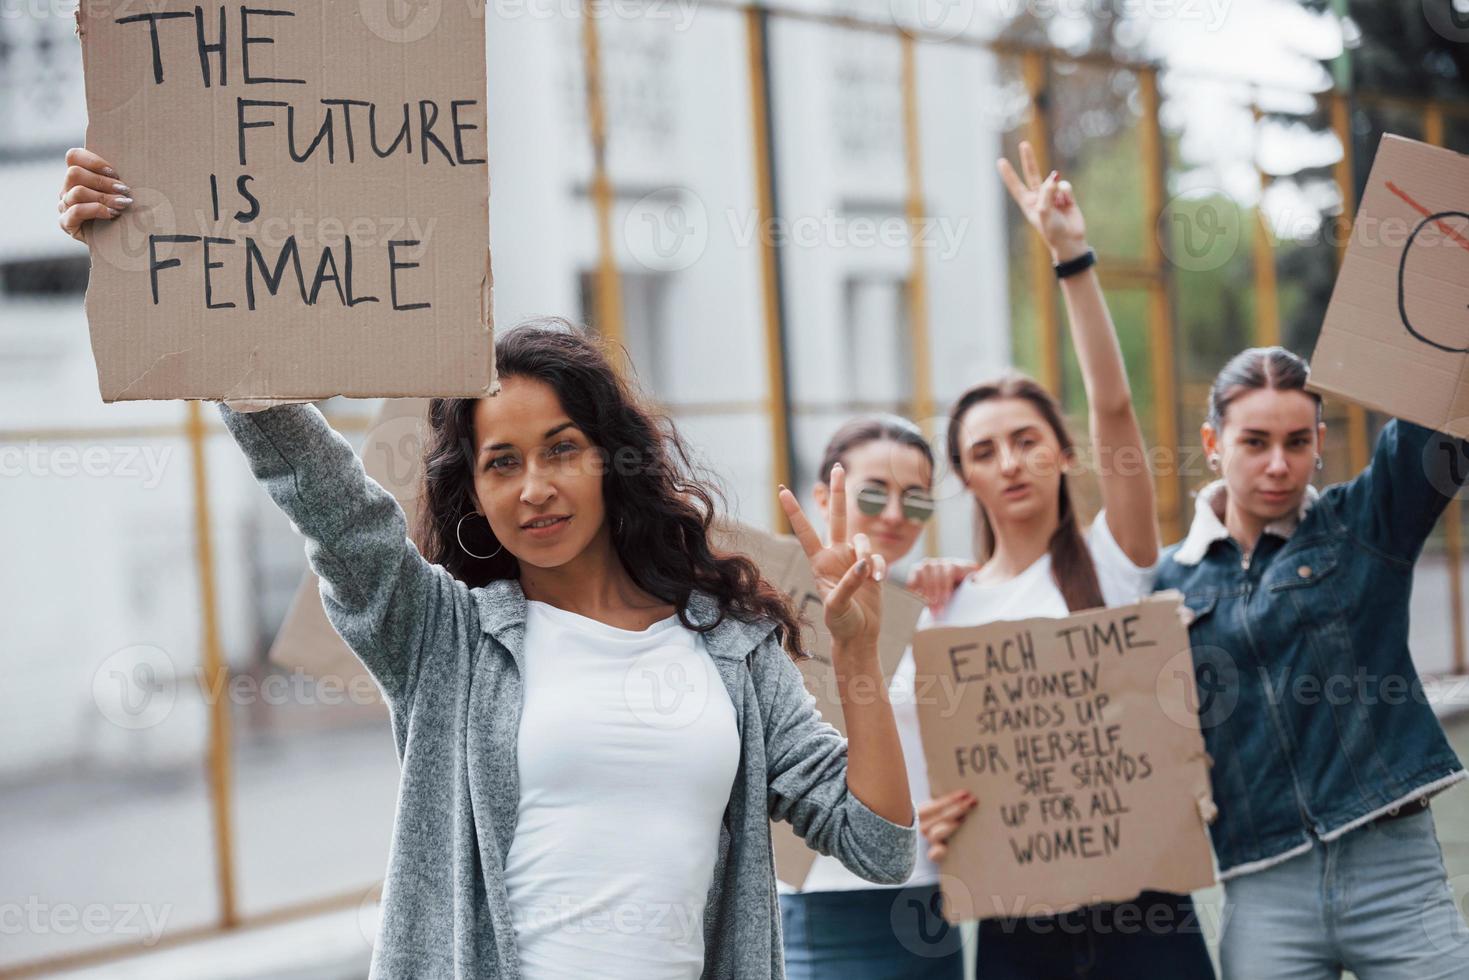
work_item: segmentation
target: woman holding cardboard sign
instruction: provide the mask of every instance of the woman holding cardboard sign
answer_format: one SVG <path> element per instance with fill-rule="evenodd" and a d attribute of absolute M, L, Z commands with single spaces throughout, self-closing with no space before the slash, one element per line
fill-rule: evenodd
<path fill-rule="evenodd" d="M 1103 510 L 1085 530 L 1077 513 L 1069 480 L 1077 452 L 1056 399 L 1033 379 L 1011 375 L 970 388 L 950 411 L 947 439 L 948 458 L 977 504 L 983 564 L 931 563 L 918 572 L 914 585 L 930 597 L 933 625 L 952 626 L 1045 616 L 1063 617 L 1078 610 L 1136 602 L 1150 592 L 1159 546 L 1153 483 L 1119 345 L 1087 242 L 1083 217 L 1070 185 L 1053 172 L 1042 178 L 1029 143 L 1020 143 L 1021 174 L 1006 159 L 998 161 L 999 172 L 1016 204 L 1052 253 L 1086 390 Z M 1093 906 L 1050 917 L 1017 919 L 1001 906 L 980 922 L 976 976 L 989 980 L 1060 976 L 1128 980 L 1136 977 L 1213 978 L 1212 964 L 1189 896 L 1146 892 L 1132 903 Z M 958 792 L 919 806 L 920 824 L 933 861 L 943 862 L 948 841 L 977 803 Z M 926 774 L 912 780 L 927 787 Z"/>
<path fill-rule="evenodd" d="M 1221 476 L 1198 493 L 1195 518 L 1185 540 L 1167 550 L 1159 566 L 1156 585 L 1185 592 L 1205 743 L 1213 761 L 1211 778 L 1218 817 L 1210 829 L 1225 894 L 1221 959 L 1226 978 L 1337 978 L 1345 967 L 1361 978 L 1469 977 L 1469 928 L 1453 902 L 1428 798 L 1466 776 L 1423 693 L 1408 647 L 1408 612 L 1414 565 L 1436 521 L 1469 475 L 1469 445 L 1397 418 L 1384 425 L 1370 465 L 1351 480 L 1317 492 L 1310 479 L 1321 466 L 1325 432 L 1319 395 L 1306 389 L 1309 368 L 1303 359 L 1278 347 L 1247 350 L 1230 361 L 1215 380 L 1201 436 L 1210 466 Z"/>
<path fill-rule="evenodd" d="M 494 397 L 431 401 L 418 551 L 395 498 L 367 476 L 349 445 L 310 404 L 279 405 L 250 413 L 221 404 L 219 413 L 262 485 L 304 536 L 329 619 L 380 685 L 389 707 L 401 766 L 400 793 L 371 974 L 376 977 L 782 977 L 769 821 L 787 819 L 810 846 L 875 882 L 900 883 L 912 870 L 916 825 L 891 708 L 886 698 L 848 692 L 878 690 L 879 585 L 887 568 L 868 540 L 833 520 L 830 543 L 821 543 L 788 490 L 779 495 L 821 588 L 848 735 L 845 740 L 815 712 L 794 662 L 801 637 L 789 603 L 745 557 L 717 553 L 709 542 L 717 497 L 691 468 L 683 441 L 667 420 L 651 415 L 593 342 L 563 324 L 510 330 L 495 345 L 502 388 Z M 118 214 L 117 175 L 96 155 L 74 150 L 59 208 L 66 229 Z M 833 507 L 845 511 L 841 469 L 832 475 Z"/>
<path fill-rule="evenodd" d="M 960 931 L 943 920 L 937 871 L 917 840 L 914 873 L 899 887 L 880 887 L 857 875 L 832 856 L 817 856 L 799 890 L 779 882 L 787 974 L 793 980 L 855 980 L 902 977 L 906 980 L 961 980 L 964 971 Z M 842 425 L 827 442 L 813 493 L 821 515 L 828 525 L 844 520 L 848 533 L 863 532 L 889 567 L 908 556 L 935 510 L 932 488 L 935 466 L 933 452 L 921 429 L 908 419 L 890 415 L 861 416 Z M 911 654 L 892 681 L 889 692 L 915 799 L 927 799 L 926 787 L 920 787 L 923 755 L 913 694 Z M 845 505 L 827 476 L 839 470 L 846 480 Z"/>

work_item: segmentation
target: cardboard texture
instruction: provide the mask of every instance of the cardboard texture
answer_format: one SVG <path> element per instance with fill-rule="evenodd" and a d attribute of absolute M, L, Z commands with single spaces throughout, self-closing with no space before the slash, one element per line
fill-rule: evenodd
<path fill-rule="evenodd" d="M 115 166 L 136 202 L 114 220 L 88 223 L 92 266 L 86 304 L 102 399 L 315 399 L 333 396 L 479 396 L 494 389 L 488 218 L 484 1 L 413 5 L 406 20 L 393 19 L 394 3 L 335 0 L 269 0 L 256 8 L 160 0 L 141 5 L 82 0 L 80 10 L 88 115 L 87 145 Z"/>
<path fill-rule="evenodd" d="M 360 455 L 366 474 L 390 491 L 404 509 L 411 534 L 417 526 L 422 479 L 422 462 L 428 435 L 428 401 L 424 399 L 385 400 L 366 435 Z M 338 678 L 351 689 L 356 689 L 357 678 L 367 676 L 366 670 L 328 621 L 321 602 L 319 577 L 308 567 L 268 654 L 270 661 L 288 668 L 297 669 L 314 678 Z"/>
<path fill-rule="evenodd" d="M 1159 593 L 1140 603 L 1074 615 L 919 631 L 913 640 L 920 728 L 933 795 L 969 789 L 980 802 L 951 838 L 941 882 L 948 920 L 1046 914 L 1099 902 L 1131 900 L 1146 888 L 1185 894 L 1215 882 L 1205 819 L 1214 813 L 1187 629 L 1179 621 L 1180 593 Z"/>
<path fill-rule="evenodd" d="M 832 668 L 830 635 L 825 628 L 821 597 L 803 549 L 794 537 L 772 535 L 747 526 L 727 525 L 720 529 L 718 544 L 725 550 L 747 555 L 757 562 L 766 580 L 791 596 L 804 621 L 803 646 L 812 656 L 798 664 L 808 691 L 815 697 L 817 710 L 846 737 L 846 728 Z M 883 587 L 882 627 L 879 637 L 879 656 L 885 688 L 905 651 L 924 607 L 923 599 L 888 580 Z M 777 874 L 780 881 L 799 889 L 806 879 L 816 855 L 786 822 L 772 822 L 771 831 Z"/>
<path fill-rule="evenodd" d="M 1465 155 L 1393 135 L 1381 138 L 1311 363 L 1311 389 L 1462 437 L 1469 437 L 1469 390 L 1465 355 L 1469 348 L 1469 161 Z"/>

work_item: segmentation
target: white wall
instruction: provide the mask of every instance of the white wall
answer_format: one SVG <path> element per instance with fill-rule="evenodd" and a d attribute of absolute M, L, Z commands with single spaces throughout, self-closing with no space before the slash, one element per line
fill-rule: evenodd
<path fill-rule="evenodd" d="M 613 241 L 629 308 L 627 340 L 644 383 L 669 407 L 704 464 L 716 470 L 739 517 L 768 527 L 775 515 L 759 249 L 752 239 L 755 191 L 744 17 L 732 12 L 662 3 L 646 17 L 602 20 L 610 140 L 609 165 L 616 190 Z M 0 644 L 0 674 L 8 678 L 0 726 L 0 779 L 65 763 L 157 765 L 200 758 L 205 728 L 202 708 L 181 684 L 162 723 L 140 730 L 111 722 L 100 709 L 112 671 L 171 670 L 189 682 L 201 654 L 191 463 L 186 441 L 128 435 L 0 447 L 20 470 L 2 478 L 0 590 L 12 600 Z M 891 320 L 903 310 L 893 291 L 910 273 L 911 248 L 853 243 L 847 220 L 902 217 L 905 194 L 896 42 L 781 21 L 771 41 L 781 209 L 788 221 L 818 226 L 815 240 L 783 251 L 796 442 L 804 470 L 854 401 L 893 402 L 910 394 L 907 371 L 893 371 L 908 347 Z M 597 264 L 577 21 L 531 14 L 488 23 L 492 246 L 497 324 L 503 329 L 531 315 L 581 316 L 581 279 Z M 990 177 L 999 135 L 987 129 L 980 100 L 994 69 L 983 53 L 922 46 L 919 53 L 925 188 L 932 216 L 960 232 L 952 248 L 925 253 L 931 293 L 932 374 L 939 404 L 1009 359 L 998 187 Z M 177 425 L 185 415 L 181 403 L 100 403 L 80 295 L 41 298 L 0 295 L 0 429 Z M 257 616 L 276 616 L 304 564 L 300 542 L 248 476 L 230 439 L 220 434 L 209 445 L 214 552 L 225 654 L 239 668 L 253 655 Z M 0 158 L 54 149 L 26 162 L 0 162 L 8 213 L 0 228 L 0 264 L 86 253 L 55 228 L 62 147 L 82 142 L 85 123 L 78 71 L 51 71 L 47 99 L 27 98 L 15 82 L 33 70 L 25 56 L 2 66 Z M 944 551 L 968 547 L 967 507 L 951 499 L 942 510 Z M 844 296 L 854 277 L 872 301 L 849 323 Z M 70 26 L 40 25 L 73 58 Z M 95 476 L 81 472 L 80 452 L 93 448 Z M 9 38 L 21 33 L 13 17 L 0 25 Z M 253 566 L 265 570 L 263 588 L 249 579 Z M 57 475 L 75 454 L 76 475 Z"/>

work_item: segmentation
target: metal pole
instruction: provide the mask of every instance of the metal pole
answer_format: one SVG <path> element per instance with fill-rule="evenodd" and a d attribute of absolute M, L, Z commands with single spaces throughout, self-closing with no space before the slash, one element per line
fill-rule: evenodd
<path fill-rule="evenodd" d="M 625 338 L 620 277 L 616 264 L 612 235 L 613 189 L 608 175 L 606 127 L 601 65 L 601 50 L 597 17 L 591 0 L 584 0 L 581 9 L 586 108 L 593 161 L 591 193 L 596 219 L 598 254 L 595 297 L 595 327 L 604 338 L 616 344 L 623 344 Z M 614 363 L 621 367 L 622 359 L 614 359 Z"/>
<path fill-rule="evenodd" d="M 236 905 L 233 856 L 232 811 L 232 735 L 229 700 L 225 693 L 229 688 L 227 666 L 224 661 L 219 633 L 218 604 L 214 574 L 207 472 L 207 434 L 198 400 L 192 400 L 187 403 L 187 434 L 191 452 L 196 544 L 196 559 L 199 582 L 203 636 L 203 668 L 209 691 L 215 693 L 209 700 L 209 769 L 211 816 L 214 829 L 216 874 L 221 927 L 232 928 L 240 921 Z"/>
<path fill-rule="evenodd" d="M 1342 211 L 1338 227 L 1336 262 L 1338 270 L 1345 255 L 1355 214 L 1355 183 L 1352 139 L 1350 131 L 1350 99 L 1348 93 L 1337 91 L 1331 94 L 1331 114 L 1333 128 L 1342 146 L 1342 157 L 1334 168 L 1335 179 L 1342 204 Z M 1367 465 L 1369 451 L 1366 412 L 1359 404 L 1347 403 L 1349 454 L 1352 473 L 1360 472 Z"/>
<path fill-rule="evenodd" d="M 1168 266 L 1157 231 L 1165 204 L 1166 190 L 1164 151 L 1159 114 L 1160 100 L 1156 68 L 1138 71 L 1142 109 L 1140 129 L 1140 151 L 1144 174 L 1145 223 L 1144 227 L 1145 259 L 1153 273 L 1148 284 L 1148 328 L 1151 352 L 1150 373 L 1153 388 L 1155 421 L 1154 444 L 1173 452 L 1175 462 L 1179 457 L 1177 360 L 1175 353 L 1173 315 L 1169 292 Z M 1175 541 L 1183 536 L 1181 474 L 1178 465 L 1171 464 L 1155 478 L 1161 529 L 1165 541 Z"/>
<path fill-rule="evenodd" d="M 1037 378 L 1058 400 L 1062 398 L 1061 339 L 1055 293 L 1055 278 L 1049 251 L 1038 235 L 1028 235 L 1028 259 L 1032 296 L 1037 316 L 1038 358 Z M 1028 50 L 1023 56 L 1023 74 L 1032 109 L 1027 125 L 1027 137 L 1035 153 L 1038 166 L 1044 175 L 1051 169 L 1049 139 L 1049 63 L 1047 54 Z"/>
<path fill-rule="evenodd" d="M 926 210 L 922 179 L 920 118 L 917 89 L 915 40 L 905 33 L 900 40 L 902 59 L 902 85 L 906 186 L 906 213 L 910 234 L 911 270 L 907 297 L 909 329 L 913 362 L 913 409 L 927 439 L 932 443 L 935 437 L 931 339 L 929 328 L 930 313 L 925 249 L 920 246 L 920 233 Z M 939 554 L 939 516 L 935 514 L 925 530 L 925 551 L 931 557 Z"/>
<path fill-rule="evenodd" d="M 1261 189 L 1261 204 L 1256 209 L 1252 254 L 1254 270 L 1255 306 L 1254 341 L 1256 346 L 1278 346 L 1281 342 L 1276 269 L 1273 242 L 1263 206 L 1263 195 L 1270 183 L 1268 175 L 1260 168 L 1258 150 L 1262 113 L 1256 103 L 1252 108 L 1255 125 L 1255 165 Z"/>
<path fill-rule="evenodd" d="M 795 464 L 791 433 L 789 378 L 786 362 L 783 284 L 776 237 L 767 231 L 778 214 L 774 154 L 773 107 L 769 81 L 768 35 L 769 13 L 761 8 L 748 8 L 745 13 L 753 147 L 762 288 L 768 410 L 771 442 L 771 466 L 776 482 L 791 488 Z M 783 533 L 791 530 L 784 512 L 776 507 L 776 528 Z"/>

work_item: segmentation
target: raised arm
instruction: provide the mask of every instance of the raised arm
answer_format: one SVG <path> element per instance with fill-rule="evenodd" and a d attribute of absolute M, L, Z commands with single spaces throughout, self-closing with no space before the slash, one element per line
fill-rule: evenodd
<path fill-rule="evenodd" d="M 368 477 L 352 448 L 311 404 L 281 404 L 258 411 L 238 411 L 249 403 L 220 404 L 222 421 L 244 451 L 253 474 L 305 538 L 308 562 L 320 578 L 323 605 L 330 622 L 379 683 L 391 708 L 411 696 L 419 671 L 426 625 L 440 617 L 473 615 L 465 588 L 441 568 L 425 561 L 408 538 L 405 514 L 390 493 Z M 111 220 L 132 204 L 124 178 L 103 158 L 84 148 L 72 148 L 66 155 L 67 168 L 57 206 L 61 230 L 81 240 L 89 220 Z"/>
<path fill-rule="evenodd" d="M 1404 420 L 1390 419 L 1379 434 L 1370 464 L 1342 487 L 1344 515 L 1353 534 L 1372 549 L 1409 564 L 1416 561 L 1424 544 L 1445 509 L 1469 479 L 1469 442 Z"/>
<path fill-rule="evenodd" d="M 855 873 L 874 882 L 899 883 L 910 874 L 915 852 L 916 825 L 901 745 L 877 654 L 881 604 L 880 583 L 886 571 L 882 556 L 873 554 L 863 534 L 848 543 L 845 530 L 845 473 L 838 463 L 831 473 L 831 542 L 824 547 L 790 491 L 782 488 L 780 498 L 822 593 L 825 621 L 832 638 L 832 665 L 847 732 L 846 741 L 820 717 L 795 665 L 783 654 L 757 657 L 756 682 L 764 710 L 771 818 L 788 820 L 813 849 L 835 856 Z"/>
<path fill-rule="evenodd" d="M 367 475 L 349 443 L 332 429 L 315 405 L 304 404 L 281 405 L 254 412 L 240 412 L 223 403 L 218 407 L 225 426 L 240 446 L 255 477 L 305 539 L 308 563 L 320 578 L 323 605 L 330 622 L 379 683 L 391 708 L 410 698 L 416 684 L 429 624 L 471 614 L 466 589 L 441 567 L 427 563 L 407 535 L 406 516 L 392 494 Z"/>
<path fill-rule="evenodd" d="M 1072 340 L 1081 370 L 1089 408 L 1089 424 L 1107 527 L 1128 558 L 1141 567 L 1155 564 L 1159 550 L 1154 483 L 1117 336 L 1094 266 L 1060 280 Z M 1024 215 L 1046 243 L 1056 263 L 1066 262 L 1088 253 L 1084 219 L 1069 185 L 1054 170 L 1042 180 L 1031 145 L 1022 141 L 1020 151 L 1023 179 L 1004 158 L 997 162 L 1001 177 Z"/>

